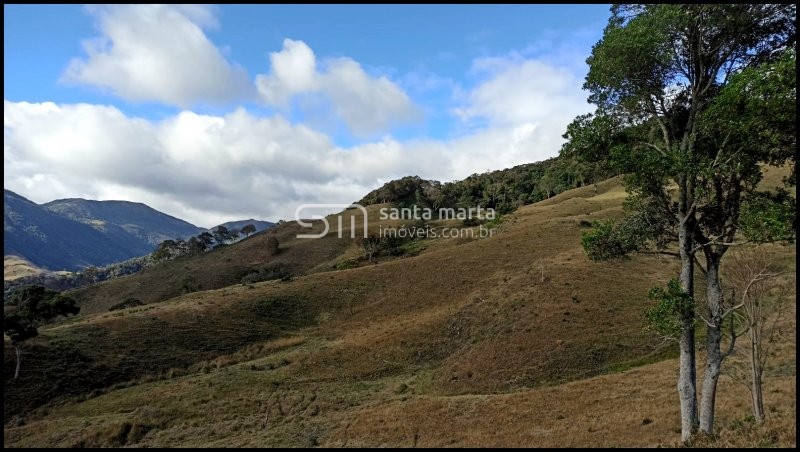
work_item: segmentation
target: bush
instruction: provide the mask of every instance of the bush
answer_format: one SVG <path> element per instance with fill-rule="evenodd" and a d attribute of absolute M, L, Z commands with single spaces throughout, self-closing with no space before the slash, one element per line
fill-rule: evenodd
<path fill-rule="evenodd" d="M 359 266 L 357 260 L 353 259 L 348 259 L 341 261 L 336 264 L 335 267 L 336 270 L 343 270 L 355 268 Z"/>
<path fill-rule="evenodd" d="M 119 310 L 137 306 L 140 306 L 144 304 L 141 300 L 134 298 L 128 298 L 121 302 L 111 306 L 108 310 L 111 311 Z"/>
<path fill-rule="evenodd" d="M 246 285 L 264 281 L 281 279 L 281 281 L 291 277 L 291 273 L 288 266 L 283 263 L 273 263 L 264 266 L 245 275 L 241 280 L 242 285 Z"/>
<path fill-rule="evenodd" d="M 463 220 L 462 221 L 462 225 L 465 227 L 472 227 L 477 226 L 483 222 L 477 218 L 468 217 Z"/>
<path fill-rule="evenodd" d="M 266 243 L 267 253 L 268 256 L 273 256 L 278 254 L 279 252 L 279 243 L 277 239 L 273 236 L 272 236 L 268 238 Z"/>

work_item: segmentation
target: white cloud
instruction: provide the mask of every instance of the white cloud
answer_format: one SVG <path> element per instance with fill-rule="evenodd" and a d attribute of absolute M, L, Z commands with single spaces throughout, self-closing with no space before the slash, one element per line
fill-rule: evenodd
<path fill-rule="evenodd" d="M 305 125 L 291 123 L 279 115 L 261 118 L 241 108 L 223 116 L 200 115 L 187 110 L 158 122 L 129 116 L 114 107 L 82 104 L 4 102 L 4 186 L 40 203 L 61 197 L 136 200 L 204 227 L 241 218 L 291 219 L 299 203 L 343 203 L 356 201 L 386 181 L 409 175 L 445 181 L 464 178 L 468 175 L 540 160 L 557 155 L 567 123 L 589 109 L 575 76 L 541 61 L 514 57 L 476 60 L 474 72 L 483 78 L 473 89 L 460 91 L 457 114 L 470 126 L 450 140 L 419 139 L 399 141 L 389 136 L 347 148 L 338 147 L 328 136 Z M 386 106 L 396 94 L 390 82 L 368 77 L 353 60 L 331 60 L 326 71 L 316 71 L 314 54 L 306 45 L 292 40 L 273 60 L 273 81 L 283 83 L 283 92 L 301 92 L 306 89 L 330 90 L 332 85 L 352 83 L 366 90 L 361 100 L 355 93 L 352 106 L 376 97 Z M 363 88 L 376 83 L 380 88 Z"/>
<path fill-rule="evenodd" d="M 222 53 L 206 36 L 203 29 L 218 26 L 213 11 L 209 6 L 136 5 L 87 6 L 87 11 L 96 18 L 102 36 L 82 43 L 88 57 L 72 59 L 62 77 L 63 82 L 94 86 L 130 101 L 156 101 L 182 107 L 203 103 L 220 103 L 236 100 L 252 93 L 253 89 L 245 70 L 227 60 Z"/>
<path fill-rule="evenodd" d="M 474 89 L 464 95 L 463 105 L 455 110 L 456 115 L 463 120 L 484 119 L 495 125 L 519 124 L 526 122 L 542 123 L 555 121 L 561 123 L 567 118 L 572 119 L 577 115 L 589 111 L 590 107 L 586 101 L 586 94 L 580 89 L 582 82 L 572 72 L 537 59 L 523 59 L 517 56 L 484 58 L 475 61 L 472 71 L 483 75 L 487 78 Z"/>
<path fill-rule="evenodd" d="M 476 59 L 471 70 L 483 80 L 470 90 L 455 90 L 460 105 L 453 109 L 453 113 L 464 122 L 468 129 L 485 130 L 487 134 L 510 134 L 511 140 L 501 158 L 510 163 L 516 163 L 541 160 L 557 155 L 564 140 L 562 136 L 568 124 L 578 115 L 592 111 L 592 107 L 586 102 L 586 93 L 580 88 L 582 84 L 575 72 L 541 59 L 525 58 L 514 52 L 506 56 Z"/>
<path fill-rule="evenodd" d="M 289 39 L 284 39 L 283 48 L 280 52 L 270 52 L 270 60 L 272 71 L 271 75 L 257 75 L 256 84 L 265 102 L 274 105 L 285 106 L 291 97 L 297 94 L 310 91 L 314 91 L 318 89 L 316 66 L 316 59 L 312 49 L 303 42 Z"/>
<path fill-rule="evenodd" d="M 451 141 L 422 140 L 402 142 L 389 138 L 345 149 L 335 146 L 327 136 L 301 125 L 293 125 L 279 116 L 264 118 L 239 110 L 224 116 L 205 116 L 186 111 L 160 122 L 128 117 L 113 107 L 82 104 L 68 105 L 20 103 L 4 101 L 4 186 L 38 202 L 45 202 L 56 198 L 77 196 L 95 199 L 123 199 L 144 202 L 158 209 L 202 226 L 210 226 L 227 220 L 244 218 L 291 219 L 297 206 L 304 202 L 355 202 L 370 190 L 389 180 L 412 174 L 443 180 L 462 178 L 472 173 L 509 166 L 539 159 L 531 150 L 536 148 L 538 139 L 530 126 L 483 131 Z"/>
<path fill-rule="evenodd" d="M 256 86 L 264 101 L 269 104 L 284 107 L 295 95 L 321 95 L 332 104 L 333 111 L 337 117 L 344 121 L 352 132 L 361 136 L 388 130 L 392 125 L 412 121 L 419 117 L 419 110 L 404 91 L 396 84 L 384 76 L 373 77 L 366 73 L 359 63 L 349 58 L 335 58 L 324 61 L 324 70 L 318 70 L 315 54 L 310 47 L 301 41 L 284 39 L 282 51 L 270 53 L 271 73 L 256 76 Z"/>

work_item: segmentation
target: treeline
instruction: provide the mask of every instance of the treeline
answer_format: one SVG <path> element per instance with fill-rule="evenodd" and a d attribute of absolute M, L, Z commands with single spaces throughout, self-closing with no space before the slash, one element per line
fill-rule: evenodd
<path fill-rule="evenodd" d="M 241 238 L 245 238 L 256 231 L 255 225 L 248 224 L 240 230 L 234 229 L 230 229 L 222 225 L 218 226 L 210 232 L 206 231 L 201 233 L 186 240 L 179 239 L 173 240 L 166 240 L 161 243 L 152 254 L 154 260 L 158 262 L 165 260 L 173 259 L 180 256 L 198 254 L 225 245 L 235 243 Z"/>
<path fill-rule="evenodd" d="M 443 183 L 423 179 L 417 176 L 410 176 L 389 182 L 368 194 L 358 202 L 362 205 L 392 203 L 402 207 L 414 205 L 436 209 L 441 207 L 466 208 L 480 206 L 486 208 L 491 208 L 501 214 L 513 211 L 521 206 L 546 199 L 564 191 L 604 180 L 616 174 L 610 167 L 601 163 L 589 163 L 570 156 L 561 156 L 538 162 L 516 166 L 512 168 L 481 174 L 474 174 L 461 181 Z"/>
<path fill-rule="evenodd" d="M 100 267 L 90 266 L 79 272 L 65 273 L 45 273 L 29 276 L 8 281 L 4 281 L 4 301 L 8 300 L 11 293 L 22 287 L 34 285 L 40 285 L 52 290 L 63 291 L 77 288 L 135 273 L 163 261 L 175 259 L 182 256 L 196 255 L 216 248 L 234 243 L 253 234 L 256 230 L 255 225 L 249 224 L 239 230 L 218 226 L 210 232 L 203 232 L 186 240 L 180 239 L 169 239 L 164 241 L 150 254 L 134 258 Z"/>

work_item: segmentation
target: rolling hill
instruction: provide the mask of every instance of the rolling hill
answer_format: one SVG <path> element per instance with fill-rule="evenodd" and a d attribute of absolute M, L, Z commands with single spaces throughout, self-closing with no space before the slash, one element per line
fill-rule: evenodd
<path fill-rule="evenodd" d="M 45 328 L 25 352 L 20 380 L 12 381 L 14 353 L 4 352 L 4 439 L 7 446 L 506 446 L 642 446 L 675 445 L 679 424 L 675 388 L 675 346 L 646 330 L 642 312 L 650 287 L 663 284 L 677 269 L 673 262 L 652 255 L 605 263 L 590 263 L 580 246 L 581 231 L 593 220 L 621 216 L 625 192 L 616 179 L 562 193 L 507 214 L 491 237 L 436 237 L 410 242 L 402 254 L 382 256 L 375 263 L 357 259 L 363 254 L 355 239 L 338 239 L 335 219 L 324 239 L 296 239 L 301 229 L 294 221 L 206 254 L 162 263 L 137 274 L 71 292 L 83 307 L 82 315 Z M 744 390 L 726 376 L 720 381 L 719 424 L 738 445 L 793 445 L 796 441 L 796 343 L 789 337 L 778 344 L 768 370 L 767 404 L 771 417 L 763 427 L 744 428 L 741 420 L 749 411 Z M 242 284 L 240 280 L 258 269 L 284 265 L 294 277 Z M 770 247 L 772 257 L 794 273 L 796 251 L 794 245 Z M 147 304 L 109 313 L 107 307 L 130 295 Z M 279 253 L 265 252 L 270 236 L 280 241 Z M 370 214 L 369 230 L 390 225 Z M 786 331 L 797 328 L 793 314 L 783 319 Z M 433 228 L 462 227 L 458 222 L 433 222 Z M 348 237 L 351 211 L 345 211 L 343 237 Z"/>

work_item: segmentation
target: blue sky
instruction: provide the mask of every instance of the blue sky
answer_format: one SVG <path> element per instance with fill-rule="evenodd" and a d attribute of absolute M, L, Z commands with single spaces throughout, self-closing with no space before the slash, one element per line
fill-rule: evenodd
<path fill-rule="evenodd" d="M 584 60 L 601 34 L 609 13 L 607 5 L 407 5 L 339 6 L 299 5 L 150 6 L 4 5 L 4 186 L 38 202 L 69 196 L 140 201 L 202 225 L 243 217 L 288 218 L 301 202 L 350 202 L 389 179 L 411 174 L 444 180 L 556 156 L 564 126 L 576 115 L 590 110 L 580 86 L 586 71 Z M 242 192 L 261 193 L 248 201 L 240 199 Z"/>

